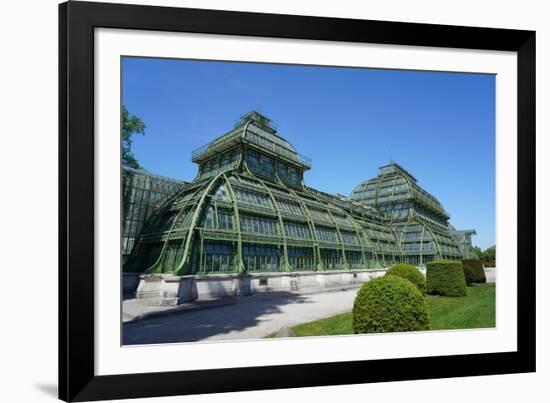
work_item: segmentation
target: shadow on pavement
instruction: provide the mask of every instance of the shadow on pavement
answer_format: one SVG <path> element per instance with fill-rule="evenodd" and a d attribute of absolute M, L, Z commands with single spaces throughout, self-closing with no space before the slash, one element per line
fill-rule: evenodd
<path fill-rule="evenodd" d="M 309 303 L 304 295 L 287 292 L 258 294 L 243 298 L 238 303 L 209 309 L 187 311 L 166 316 L 125 323 L 123 325 L 123 345 L 150 344 L 184 342 L 198 341 L 213 336 L 241 330 L 256 326 L 261 322 L 260 318 L 264 315 L 282 312 L 280 307 L 292 303 Z"/>

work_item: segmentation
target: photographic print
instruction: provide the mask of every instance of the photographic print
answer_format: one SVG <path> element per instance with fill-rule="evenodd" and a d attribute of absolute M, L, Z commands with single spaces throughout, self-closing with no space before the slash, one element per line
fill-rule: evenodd
<path fill-rule="evenodd" d="M 122 345 L 132 345 L 374 333 L 495 328 L 496 253 L 495 232 L 495 75 L 464 73 L 131 57 L 121 57 L 122 240 Z"/>

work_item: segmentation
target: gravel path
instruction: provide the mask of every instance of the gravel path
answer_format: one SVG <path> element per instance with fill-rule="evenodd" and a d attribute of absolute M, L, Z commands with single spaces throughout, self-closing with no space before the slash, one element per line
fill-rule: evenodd
<path fill-rule="evenodd" d="M 248 339 L 258 339 L 278 331 L 282 326 L 293 326 L 298 324 L 315 320 L 352 310 L 357 288 L 344 290 L 333 290 L 329 292 L 309 294 L 287 293 L 257 294 L 246 297 L 240 297 L 236 303 L 204 309 L 177 313 L 171 315 L 131 322 L 123 323 L 123 344 L 141 344 L 200 341 Z"/>

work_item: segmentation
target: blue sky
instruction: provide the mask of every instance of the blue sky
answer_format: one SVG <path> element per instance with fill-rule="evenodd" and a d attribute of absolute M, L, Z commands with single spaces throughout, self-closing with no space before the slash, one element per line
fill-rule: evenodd
<path fill-rule="evenodd" d="M 439 199 L 451 216 L 451 223 L 458 229 L 477 229 L 474 244 L 484 248 L 495 244 L 495 77 L 491 75 L 264 64 L 137 58 L 123 58 L 123 102 L 131 113 L 139 116 L 146 125 L 145 136 L 135 136 L 132 150 L 143 167 L 151 172 L 190 181 L 196 176 L 197 166 L 190 161 L 191 152 L 232 128 L 241 115 L 255 108 L 275 121 L 280 135 L 288 140 L 301 153 L 313 159 L 313 168 L 304 175 L 307 185 L 327 192 L 348 195 L 360 182 L 377 175 L 378 168 L 392 160 L 402 165 L 418 179 L 420 185 Z"/>

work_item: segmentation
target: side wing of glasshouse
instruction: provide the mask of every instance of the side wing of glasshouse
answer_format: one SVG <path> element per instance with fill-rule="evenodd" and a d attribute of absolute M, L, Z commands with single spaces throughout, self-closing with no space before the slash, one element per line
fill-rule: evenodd
<path fill-rule="evenodd" d="M 384 218 L 385 222 L 392 227 L 399 241 L 403 254 L 403 260 L 409 264 L 422 265 L 436 259 L 448 259 L 453 260 L 460 259 L 462 255 L 456 240 L 451 231 L 448 224 L 449 216 L 437 199 L 418 185 L 417 180 L 409 172 L 399 165 L 393 162 L 380 168 L 378 176 L 362 183 L 351 192 L 351 199 L 375 208 Z"/>

